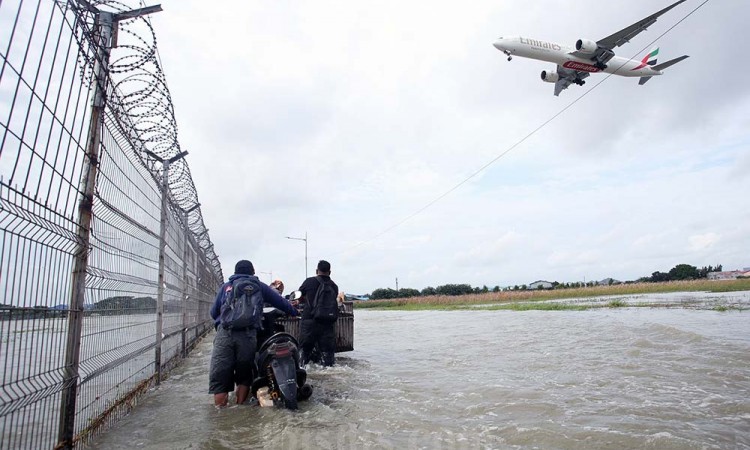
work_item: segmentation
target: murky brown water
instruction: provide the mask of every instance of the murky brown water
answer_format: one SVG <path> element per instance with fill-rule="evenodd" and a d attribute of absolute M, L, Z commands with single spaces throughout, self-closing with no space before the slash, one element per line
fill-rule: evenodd
<path fill-rule="evenodd" d="M 339 366 L 331 369 L 311 368 L 309 378 L 317 390 L 298 412 L 245 406 L 216 411 L 206 390 L 211 338 L 205 340 L 182 367 L 158 389 L 147 395 L 137 409 L 91 445 L 100 449 L 381 448 L 622 449 L 750 449 L 750 311 L 722 312 L 686 309 L 619 308 L 584 311 L 492 311 L 422 312 L 356 311 L 355 352 L 338 355 Z"/>

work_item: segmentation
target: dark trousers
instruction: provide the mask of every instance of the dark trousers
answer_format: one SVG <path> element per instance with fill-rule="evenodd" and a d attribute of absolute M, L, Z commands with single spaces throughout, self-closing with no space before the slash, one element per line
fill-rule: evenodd
<path fill-rule="evenodd" d="M 251 386 L 254 374 L 256 346 L 256 329 L 235 330 L 225 329 L 219 326 L 216 332 L 212 354 L 209 376 L 209 393 L 216 394 L 230 392 L 234 390 L 235 385 Z"/>
<path fill-rule="evenodd" d="M 316 346 L 322 357 L 322 362 L 324 366 L 332 366 L 336 360 L 334 354 L 336 346 L 335 323 L 325 323 L 317 321 L 314 319 L 303 319 L 301 323 L 300 342 L 302 353 L 303 365 L 311 360 L 314 350 Z"/>

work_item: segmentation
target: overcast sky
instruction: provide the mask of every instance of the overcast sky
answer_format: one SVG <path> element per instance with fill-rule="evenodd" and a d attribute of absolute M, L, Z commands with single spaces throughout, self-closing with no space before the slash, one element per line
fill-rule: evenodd
<path fill-rule="evenodd" d="M 747 0 L 712 0 L 657 41 L 660 62 L 688 53 L 691 57 L 641 87 L 636 79 L 593 74 L 584 87 L 573 86 L 554 98 L 553 85 L 540 81 L 539 73 L 553 64 L 516 57 L 511 63 L 491 45 L 498 36 L 523 35 L 573 46 L 578 38 L 599 40 L 670 4 L 669 0 L 612 0 L 603 9 L 601 0 L 559 1 L 498 0 L 463 2 L 407 1 L 249 1 L 161 0 L 164 11 L 153 16 L 160 56 L 175 107 L 181 148 L 186 149 L 207 226 L 227 277 L 238 259 L 251 259 L 263 281 L 280 277 L 290 290 L 304 281 L 304 242 L 284 239 L 308 234 L 309 274 L 321 258 L 332 262 L 333 278 L 344 292 L 366 293 L 380 287 L 423 287 L 454 283 L 506 286 L 544 280 L 565 282 L 614 278 L 627 281 L 684 263 L 698 266 L 722 264 L 726 270 L 750 266 L 750 90 L 745 27 L 750 9 Z M 648 45 L 703 2 L 688 0 L 617 51 L 620 56 L 641 58 L 652 47 Z M 588 90 L 587 95 L 519 145 L 512 147 Z M 430 204 L 501 154 L 489 167 L 424 210 Z"/>

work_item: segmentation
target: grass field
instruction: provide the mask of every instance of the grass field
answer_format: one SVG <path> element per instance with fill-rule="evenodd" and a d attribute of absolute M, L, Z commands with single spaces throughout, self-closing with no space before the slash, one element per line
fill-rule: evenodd
<path fill-rule="evenodd" d="M 544 303 L 534 304 L 528 302 L 559 299 L 574 299 L 605 296 L 623 296 L 640 294 L 682 292 L 729 292 L 750 290 L 750 279 L 740 279 L 736 280 L 695 280 L 658 283 L 640 283 L 570 289 L 522 291 L 508 291 L 493 293 L 471 294 L 459 296 L 432 296 L 385 300 L 375 300 L 353 303 L 356 309 L 368 308 L 406 310 L 447 310 L 476 309 L 478 305 L 488 305 L 480 308 L 493 310 L 504 309 L 521 311 L 534 309 L 553 310 L 583 310 L 595 307 L 618 307 L 627 306 L 624 302 L 616 300 L 599 306 L 566 304 L 562 303 Z"/>

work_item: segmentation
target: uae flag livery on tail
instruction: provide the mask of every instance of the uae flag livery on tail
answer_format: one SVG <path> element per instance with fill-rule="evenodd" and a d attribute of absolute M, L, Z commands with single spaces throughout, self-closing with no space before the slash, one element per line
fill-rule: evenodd
<path fill-rule="evenodd" d="M 597 40 L 593 40 L 582 37 L 576 40 L 574 47 L 529 37 L 513 36 L 500 37 L 492 45 L 504 53 L 509 61 L 516 56 L 544 61 L 554 64 L 554 68 L 541 71 L 541 81 L 554 84 L 554 95 L 556 96 L 573 84 L 583 86 L 588 77 L 598 73 L 606 73 L 626 77 L 640 77 L 639 84 L 644 84 L 651 78 L 662 74 L 665 69 L 687 58 L 687 55 L 682 56 L 657 64 L 657 56 L 659 49 L 655 48 L 642 59 L 631 59 L 615 55 L 617 48 L 629 42 L 656 22 L 658 18 L 688 0 L 676 0 L 670 5 L 610 35 Z M 592 17 L 588 19 L 599 20 L 599 17 Z M 667 0 L 658 0 L 659 3 Z"/>
<path fill-rule="evenodd" d="M 630 70 L 637 70 L 642 68 L 647 65 L 652 66 L 656 65 L 657 61 L 657 56 L 659 52 L 659 48 L 658 47 L 654 49 L 641 60 L 641 64 L 635 68 Z"/>

